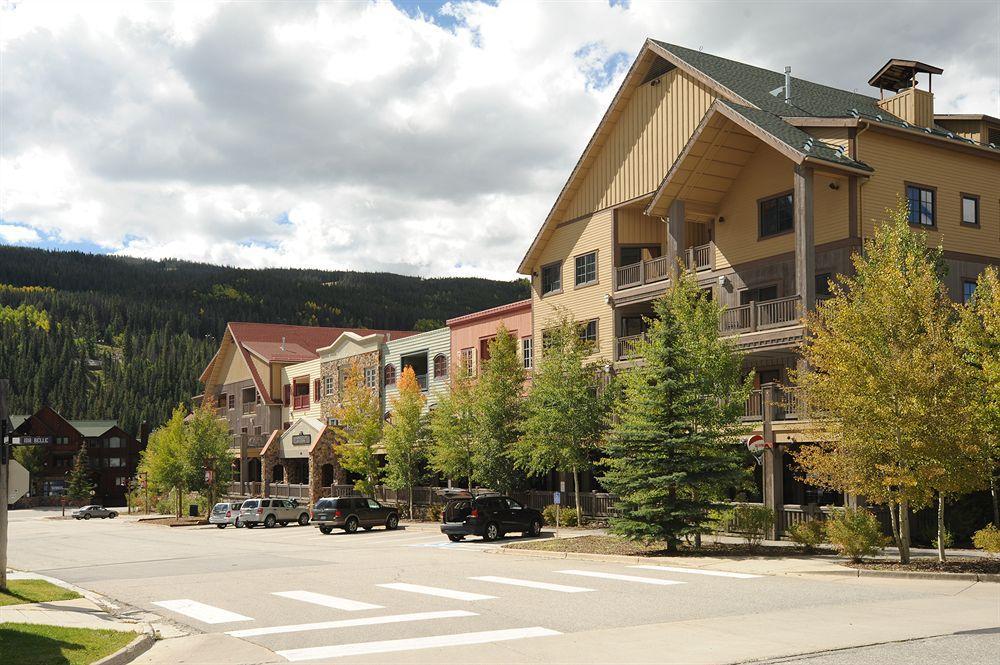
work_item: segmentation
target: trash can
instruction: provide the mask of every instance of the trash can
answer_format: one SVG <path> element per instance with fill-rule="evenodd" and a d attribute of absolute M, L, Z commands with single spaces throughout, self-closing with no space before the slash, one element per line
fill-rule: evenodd
<path fill-rule="evenodd" d="M 192 517 L 197 517 L 199 513 L 198 512 L 198 508 L 197 504 L 192 504 L 190 505 L 189 506 L 189 516 Z"/>

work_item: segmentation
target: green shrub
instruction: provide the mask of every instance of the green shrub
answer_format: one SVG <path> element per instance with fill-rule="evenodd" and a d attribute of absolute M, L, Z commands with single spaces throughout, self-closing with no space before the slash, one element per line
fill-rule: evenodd
<path fill-rule="evenodd" d="M 775 514 L 772 509 L 764 506 L 745 504 L 738 504 L 731 509 L 732 530 L 741 535 L 751 553 L 755 551 L 774 523 Z"/>
<path fill-rule="evenodd" d="M 867 511 L 848 509 L 828 520 L 826 527 L 826 532 L 830 541 L 842 555 L 848 556 L 855 562 L 861 561 L 863 557 L 878 554 L 887 543 L 888 539 L 882 532 L 881 526 L 873 514 Z"/>
<path fill-rule="evenodd" d="M 813 519 L 789 527 L 788 531 L 788 535 L 791 540 L 802 547 L 804 552 L 809 553 L 814 551 L 817 546 L 823 543 L 826 536 L 826 526 L 823 520 Z"/>
<path fill-rule="evenodd" d="M 1000 555 L 1000 530 L 994 524 L 990 524 L 976 532 L 973 536 L 973 543 L 976 548 L 983 550 L 993 555 Z"/>
<path fill-rule="evenodd" d="M 944 529 L 944 546 L 946 549 L 952 547 L 954 543 L 954 539 L 952 533 L 948 529 Z M 935 549 L 939 547 L 938 542 L 937 536 L 935 536 L 932 542 L 932 544 Z"/>
<path fill-rule="evenodd" d="M 559 522 L 560 526 L 573 527 L 578 525 L 578 521 L 577 514 L 575 509 L 560 506 L 559 515 Z M 556 506 L 553 504 L 546 506 L 543 510 L 543 517 L 546 525 L 555 526 L 556 522 Z"/>
<path fill-rule="evenodd" d="M 443 506 L 440 504 L 432 504 L 424 509 L 423 516 L 424 521 L 437 522 L 441 521 L 443 512 Z"/>

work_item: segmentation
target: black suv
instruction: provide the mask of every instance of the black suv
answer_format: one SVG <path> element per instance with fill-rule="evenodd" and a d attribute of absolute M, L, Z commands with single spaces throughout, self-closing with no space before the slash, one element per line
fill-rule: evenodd
<path fill-rule="evenodd" d="M 449 499 L 443 513 L 441 530 L 452 542 L 459 542 L 467 536 L 480 536 L 486 541 L 492 541 L 502 537 L 507 533 L 518 532 L 526 536 L 539 536 L 544 522 L 541 511 L 523 506 L 511 498 L 495 493 L 480 493 L 472 494 L 467 491 L 450 491 L 445 494 Z"/>
<path fill-rule="evenodd" d="M 382 505 L 374 499 L 363 497 L 341 497 L 339 498 L 323 498 L 315 503 L 312 513 L 312 521 L 323 534 L 330 534 L 334 528 L 341 528 L 348 533 L 355 533 L 359 526 L 369 531 L 376 526 L 385 526 L 388 531 L 398 528 L 399 518 L 398 511 L 392 507 Z"/>

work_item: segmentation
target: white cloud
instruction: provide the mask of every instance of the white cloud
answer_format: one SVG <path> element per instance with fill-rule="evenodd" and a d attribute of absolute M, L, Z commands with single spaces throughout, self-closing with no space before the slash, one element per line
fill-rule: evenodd
<path fill-rule="evenodd" d="M 432 17 L 387 2 L 242 3 L 30 2 L 2 3 L 0 42 L 4 71 L 0 168 L 0 240 L 33 244 L 94 243 L 107 251 L 152 257 L 170 256 L 237 265 L 387 270 L 424 275 L 467 274 L 509 278 L 646 35 L 776 69 L 791 63 L 797 76 L 865 92 L 867 78 L 889 57 L 915 57 L 947 69 L 934 85 L 939 110 L 1000 114 L 999 22 L 972 11 L 941 12 L 935 4 L 869 6 L 863 21 L 837 3 L 736 3 L 604 3 L 452 2 Z"/>

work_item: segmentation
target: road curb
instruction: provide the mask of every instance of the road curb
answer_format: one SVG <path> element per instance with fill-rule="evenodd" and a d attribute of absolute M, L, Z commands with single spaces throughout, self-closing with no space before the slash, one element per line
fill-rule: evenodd
<path fill-rule="evenodd" d="M 146 632 L 139 635 L 127 645 L 114 653 L 94 662 L 92 665 L 123 665 L 132 661 L 147 651 L 152 647 L 156 640 L 150 629 L 147 628 Z"/>
<path fill-rule="evenodd" d="M 845 570 L 809 571 L 791 574 L 844 576 L 845 577 L 860 577 L 932 580 L 937 581 L 966 581 L 1000 583 L 1000 575 L 996 574 L 962 573 L 954 573 L 923 571 L 905 571 L 862 569 L 847 569 Z"/>

